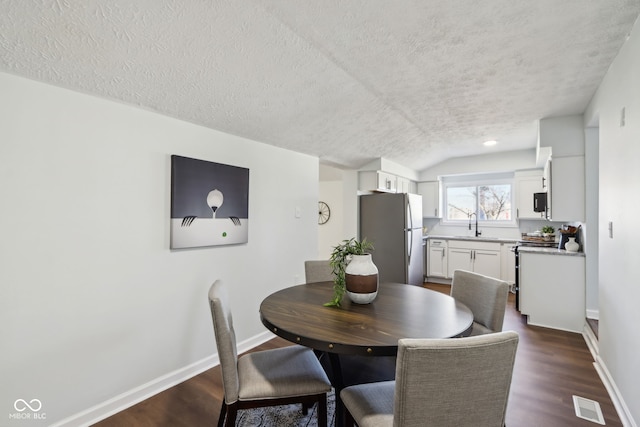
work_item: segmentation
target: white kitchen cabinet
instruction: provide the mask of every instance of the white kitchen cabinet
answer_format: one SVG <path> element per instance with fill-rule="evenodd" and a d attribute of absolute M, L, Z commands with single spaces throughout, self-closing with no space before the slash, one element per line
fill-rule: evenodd
<path fill-rule="evenodd" d="M 501 278 L 501 252 L 500 243 L 459 240 L 450 240 L 448 244 L 448 277 L 453 277 L 453 272 L 458 269 L 470 271 L 496 278 Z"/>
<path fill-rule="evenodd" d="M 416 193 L 416 185 L 412 180 L 383 171 L 360 171 L 358 174 L 358 188 L 360 191 L 371 192 L 375 191 L 397 193 Z"/>
<path fill-rule="evenodd" d="M 458 248 L 454 247 L 452 248 L 448 248 L 448 259 L 449 257 L 447 277 L 453 277 L 453 272 L 456 270 L 460 270 L 473 271 L 473 252 L 471 249 L 463 248 Z"/>
<path fill-rule="evenodd" d="M 581 333 L 586 319 L 585 296 L 585 258 L 582 254 L 578 255 L 562 255 L 521 251 L 519 253 L 519 305 L 521 313 L 528 316 L 528 324 Z"/>
<path fill-rule="evenodd" d="M 428 247 L 427 272 L 427 276 L 432 277 L 447 278 L 447 240 L 435 239 L 428 239 L 427 249 Z"/>
<path fill-rule="evenodd" d="M 473 249 L 473 271 L 480 274 L 499 279 L 501 276 L 501 255 L 499 250 L 489 250 Z"/>
<path fill-rule="evenodd" d="M 399 193 L 410 193 L 410 181 L 409 179 L 398 176 L 396 178 L 396 192 Z"/>
<path fill-rule="evenodd" d="M 536 170 L 518 171 L 515 174 L 516 217 L 518 219 L 546 219 L 547 215 L 545 212 L 534 212 L 534 193 L 547 192 L 547 185 L 548 181 L 545 177 L 543 169 L 534 169 Z"/>
<path fill-rule="evenodd" d="M 396 176 L 387 172 L 379 171 L 359 171 L 359 190 L 364 191 L 382 191 L 396 193 Z"/>
<path fill-rule="evenodd" d="M 392 192 L 396 192 L 397 187 L 397 183 L 396 176 L 392 174 L 380 171 L 377 171 L 377 189 L 380 190 Z"/>
<path fill-rule="evenodd" d="M 581 222 L 585 220 L 585 160 L 584 156 L 569 156 L 565 157 L 553 157 L 551 163 L 551 184 L 552 188 L 551 195 L 552 200 L 551 219 L 554 221 L 579 221 Z"/>
<path fill-rule="evenodd" d="M 511 284 L 515 284 L 515 253 L 510 250 L 516 243 L 502 243 L 501 246 L 501 274 L 500 278 L 505 281 Z"/>
<path fill-rule="evenodd" d="M 419 182 L 417 185 L 418 194 L 422 195 L 423 213 L 423 217 L 433 217 L 437 218 L 441 217 L 440 202 L 440 181 L 429 181 L 427 182 Z"/>

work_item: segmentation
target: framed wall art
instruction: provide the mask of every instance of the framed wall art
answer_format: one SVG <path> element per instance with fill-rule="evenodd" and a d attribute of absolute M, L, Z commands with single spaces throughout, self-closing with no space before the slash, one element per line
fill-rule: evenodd
<path fill-rule="evenodd" d="M 235 166 L 171 155 L 171 249 L 200 247 L 246 243 L 248 239 L 249 169 Z"/>

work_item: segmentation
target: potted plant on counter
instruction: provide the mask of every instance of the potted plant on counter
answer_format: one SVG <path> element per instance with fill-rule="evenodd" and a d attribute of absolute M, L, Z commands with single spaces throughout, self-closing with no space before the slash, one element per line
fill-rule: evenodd
<path fill-rule="evenodd" d="M 541 232 L 542 230 L 542 234 L 546 241 L 547 240 L 551 240 L 555 238 L 555 231 L 554 227 L 548 225 L 543 227 L 542 226 Z"/>
<path fill-rule="evenodd" d="M 346 270 L 348 265 L 355 256 L 362 256 L 367 255 L 369 261 L 375 270 L 376 280 L 376 293 L 377 291 L 377 269 L 370 260 L 370 255 L 367 251 L 373 249 L 373 245 L 365 239 L 361 241 L 351 238 L 334 247 L 330 257 L 330 264 L 333 270 L 335 276 L 333 289 L 334 293 L 332 300 L 324 304 L 325 306 L 340 307 L 342 299 L 347 289 Z"/>

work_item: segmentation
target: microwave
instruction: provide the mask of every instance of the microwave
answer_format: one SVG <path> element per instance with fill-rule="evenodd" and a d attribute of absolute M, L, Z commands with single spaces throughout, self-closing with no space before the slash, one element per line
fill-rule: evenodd
<path fill-rule="evenodd" d="M 539 193 L 534 193 L 533 196 L 533 207 L 534 212 L 546 212 L 547 208 L 547 193 L 545 192 L 541 192 Z"/>

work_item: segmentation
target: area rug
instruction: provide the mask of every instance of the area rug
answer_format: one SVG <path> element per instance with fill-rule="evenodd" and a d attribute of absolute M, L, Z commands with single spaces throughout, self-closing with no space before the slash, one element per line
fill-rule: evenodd
<path fill-rule="evenodd" d="M 308 410 L 307 415 L 303 415 L 300 403 L 289 405 L 271 407 L 242 410 L 238 411 L 238 417 L 236 421 L 236 427 L 279 427 L 283 426 L 302 427 L 317 427 L 317 404 Z M 327 401 L 327 412 L 328 425 L 335 425 L 335 395 L 333 390 L 328 394 Z"/>

